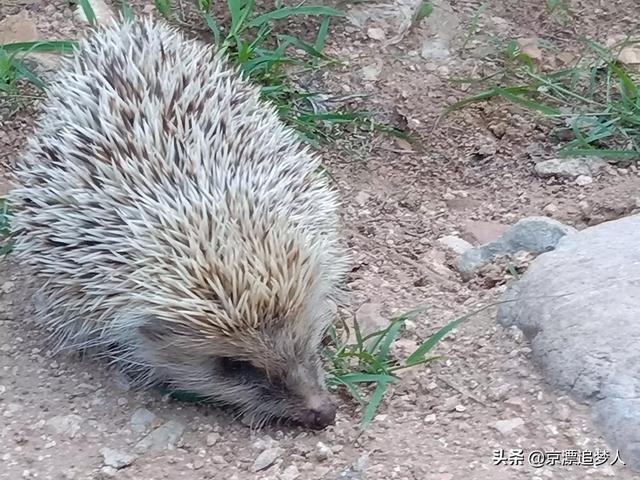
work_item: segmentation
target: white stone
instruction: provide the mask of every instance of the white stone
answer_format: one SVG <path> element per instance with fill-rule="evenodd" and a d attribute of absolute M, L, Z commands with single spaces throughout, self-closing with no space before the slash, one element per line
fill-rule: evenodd
<path fill-rule="evenodd" d="M 117 469 L 123 468 L 132 464 L 136 457 L 134 455 L 109 448 L 104 448 L 100 451 L 103 456 L 103 462 L 105 466 L 110 467 Z"/>
<path fill-rule="evenodd" d="M 523 425 L 524 425 L 524 419 L 517 417 L 514 418 L 503 420 L 496 421 L 492 426 L 501 433 L 505 434 Z"/>
<path fill-rule="evenodd" d="M 438 243 L 452 250 L 457 254 L 460 255 L 469 250 L 473 248 L 473 247 L 470 243 L 463 239 L 454 235 L 448 235 L 442 237 L 438 239 Z"/>
<path fill-rule="evenodd" d="M 593 183 L 593 179 L 591 176 L 585 175 L 579 175 L 576 179 L 575 181 L 576 185 L 581 186 L 585 186 Z"/>
<path fill-rule="evenodd" d="M 269 448 L 261 452 L 254 462 L 252 469 L 253 472 L 257 472 L 266 469 L 275 463 L 278 458 L 281 450 L 278 446 L 274 448 Z"/>

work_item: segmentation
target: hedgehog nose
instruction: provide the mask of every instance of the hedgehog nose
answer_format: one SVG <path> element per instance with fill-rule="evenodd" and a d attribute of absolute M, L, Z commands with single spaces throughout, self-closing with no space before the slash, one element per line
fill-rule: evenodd
<path fill-rule="evenodd" d="M 337 409 L 333 403 L 328 401 L 314 408 L 308 410 L 304 413 L 302 421 L 304 425 L 315 430 L 321 430 L 334 423 Z"/>

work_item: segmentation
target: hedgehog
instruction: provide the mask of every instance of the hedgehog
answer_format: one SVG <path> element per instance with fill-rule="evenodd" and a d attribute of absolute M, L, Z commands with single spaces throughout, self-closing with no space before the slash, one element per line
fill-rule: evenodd
<path fill-rule="evenodd" d="M 50 332 L 56 352 L 64 350 L 106 358 L 129 377 L 133 386 L 159 386 L 193 394 L 205 401 L 227 407 L 256 429 L 272 421 L 291 422 L 314 430 L 335 424 L 336 404 L 328 390 L 321 343 L 343 297 L 349 255 L 340 247 L 337 191 L 322 172 L 320 156 L 280 119 L 276 107 L 262 98 L 259 87 L 251 83 L 216 47 L 190 37 L 160 20 L 119 18 L 95 28 L 65 60 L 49 85 L 36 128 L 23 155 L 14 162 L 15 185 L 8 197 L 15 215 L 12 222 L 15 256 L 35 275 L 39 285 L 36 319 Z"/>

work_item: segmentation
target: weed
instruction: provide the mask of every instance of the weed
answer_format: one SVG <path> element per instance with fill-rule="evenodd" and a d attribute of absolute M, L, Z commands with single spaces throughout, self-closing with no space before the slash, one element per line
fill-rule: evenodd
<path fill-rule="evenodd" d="M 403 360 L 395 359 L 391 353 L 391 347 L 401 334 L 406 322 L 423 313 L 425 309 L 417 309 L 392 320 L 385 329 L 363 336 L 356 321 L 353 327 L 354 341 L 350 342 L 343 337 L 350 334 L 347 328 L 341 336 L 335 327 L 329 330 L 329 344 L 324 353 L 330 364 L 328 382 L 333 388 L 344 387 L 364 407 L 361 425 L 362 429 L 366 428 L 372 421 L 390 385 L 399 381 L 398 372 L 406 369 L 428 364 L 441 358 L 437 356 L 428 356 L 431 352 L 445 336 L 472 316 L 492 306 L 488 305 L 471 313 L 455 319 L 434 333 L 413 352 Z M 367 397 L 365 390 L 370 384 L 375 386 L 372 393 Z"/>
<path fill-rule="evenodd" d="M 29 68 L 23 58 L 23 56 L 29 53 L 41 53 L 62 52 L 69 51 L 72 46 L 71 42 L 57 41 L 46 41 L 42 42 L 23 42 L 0 45 L 0 93 L 13 100 L 18 100 L 22 97 L 19 87 L 21 81 L 26 81 L 30 83 L 40 90 L 44 90 L 45 84 L 41 78 Z"/>
<path fill-rule="evenodd" d="M 481 92 L 462 99 L 446 108 L 443 116 L 473 103 L 502 98 L 527 109 L 535 111 L 552 120 L 555 125 L 555 135 L 559 138 L 570 138 L 560 149 L 559 156 L 597 156 L 613 161 L 636 159 L 640 158 L 640 104 L 638 76 L 627 70 L 617 59 L 623 48 L 630 46 L 637 42 L 626 41 L 612 48 L 607 48 L 593 41 L 585 40 L 586 50 L 573 65 L 568 68 L 547 73 L 540 70 L 534 61 L 512 41 L 507 45 L 503 59 L 503 70 L 497 74 L 491 75 L 491 79 L 499 78 L 503 81 Z"/>
<path fill-rule="evenodd" d="M 255 9 L 255 0 L 228 0 L 230 24 L 225 32 L 208 11 L 202 11 L 202 15 L 213 36 L 214 41 L 220 51 L 226 53 L 232 62 L 239 67 L 246 77 L 262 86 L 263 97 L 275 105 L 282 119 L 297 130 L 308 142 L 316 144 L 329 138 L 329 126 L 352 124 L 364 118 L 363 114 L 347 112 L 327 111 L 320 107 L 315 95 L 300 88 L 291 81 L 290 69 L 296 68 L 298 73 L 315 70 L 337 62 L 323 53 L 331 18 L 344 15 L 340 11 L 324 6 L 309 6 L 279 7 L 265 13 L 258 13 Z M 308 42 L 294 35 L 277 33 L 275 23 L 294 16 L 319 16 L 321 20 L 313 42 Z M 303 52 L 303 56 L 290 54 L 291 49 Z"/>
<path fill-rule="evenodd" d="M 2 48 L 0 48 L 0 91 L 7 95 L 15 96 L 18 92 L 18 84 L 21 79 L 26 79 L 38 86 L 42 85 L 40 79 L 36 76 L 21 63 L 15 59 L 15 54 L 9 54 Z"/>
<path fill-rule="evenodd" d="M 430 2 L 422 1 L 419 7 L 416 11 L 414 15 L 412 20 L 412 24 L 415 25 L 422 21 L 423 19 L 428 17 L 432 14 L 434 10 L 434 5 Z"/>

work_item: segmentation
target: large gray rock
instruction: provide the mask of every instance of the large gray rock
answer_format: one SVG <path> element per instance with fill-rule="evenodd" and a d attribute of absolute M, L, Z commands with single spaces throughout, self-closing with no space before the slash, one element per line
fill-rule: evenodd
<path fill-rule="evenodd" d="M 525 275 L 505 295 L 514 302 L 505 304 L 498 311 L 498 320 L 503 326 L 518 326 L 530 341 L 534 358 L 552 385 L 570 393 L 575 399 L 591 405 L 595 421 L 614 450 L 618 449 L 625 463 L 640 472 L 640 214 L 589 228 L 561 240 L 554 251 L 541 255 L 533 261 Z"/>
<path fill-rule="evenodd" d="M 505 230 L 503 234 L 496 240 L 476 248 L 466 250 L 461 256 L 458 262 L 458 269 L 463 278 L 467 278 L 480 267 L 498 257 L 521 252 L 529 252 L 535 254 L 540 254 L 552 250 L 565 235 L 576 233 L 574 228 L 550 218 L 533 216 L 524 218 Z"/>

